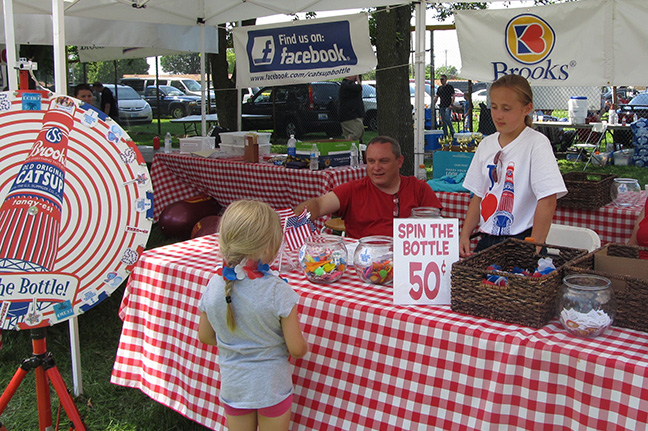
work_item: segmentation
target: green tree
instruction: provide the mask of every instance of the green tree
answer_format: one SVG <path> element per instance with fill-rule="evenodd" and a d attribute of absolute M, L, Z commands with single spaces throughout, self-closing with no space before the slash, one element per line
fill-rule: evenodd
<path fill-rule="evenodd" d="M 441 66 L 435 69 L 435 79 L 439 79 L 441 75 L 445 75 L 450 79 L 452 79 L 457 78 L 458 72 L 457 68 L 454 66 Z"/>
<path fill-rule="evenodd" d="M 123 60 L 70 64 L 69 67 L 69 84 L 73 85 L 84 81 L 90 83 L 97 81 L 105 83 L 113 83 L 117 81 L 125 74 L 146 74 L 149 69 L 149 65 L 145 58 L 139 58 L 135 59 L 121 59 Z"/>
<path fill-rule="evenodd" d="M 200 73 L 200 54 L 196 53 L 192 53 L 190 54 L 176 55 L 162 56 L 160 59 L 160 66 L 167 72 L 174 74 L 196 74 Z"/>

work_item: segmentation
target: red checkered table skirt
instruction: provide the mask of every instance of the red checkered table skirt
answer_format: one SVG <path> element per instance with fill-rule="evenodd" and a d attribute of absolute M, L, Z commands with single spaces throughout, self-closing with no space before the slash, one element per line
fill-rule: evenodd
<path fill-rule="evenodd" d="M 588 228 L 597 232 L 603 244 L 611 242 L 618 243 L 627 243 L 631 235 L 634 225 L 647 197 L 647 192 L 642 192 L 642 196 L 638 205 L 624 208 L 617 207 L 614 203 L 610 203 L 603 207 L 593 210 L 557 207 L 552 223 Z M 443 206 L 442 216 L 448 218 L 458 218 L 460 227 L 462 227 L 470 200 L 470 194 L 466 192 L 462 193 L 444 192 L 436 192 Z"/>
<path fill-rule="evenodd" d="M 300 272 L 289 272 L 286 277 L 301 297 L 299 305 L 302 327 L 312 348 L 305 358 L 293 361 L 295 396 L 292 431 L 461 430 L 639 430 L 648 427 L 648 334 L 614 327 L 602 336 L 591 340 L 570 336 L 555 320 L 539 330 L 455 313 L 447 306 L 394 306 L 391 288 L 362 283 L 353 272 L 347 272 L 339 282 L 329 285 L 311 285 Z M 212 429 L 226 430 L 224 412 L 219 403 L 219 374 L 217 348 L 201 344 L 197 338 L 199 313 L 197 306 L 203 287 L 213 275 L 217 261 L 218 235 L 213 235 L 144 252 L 128 283 L 119 313 L 124 323 L 111 379 L 112 383 L 140 389 L 155 400 Z"/>
<path fill-rule="evenodd" d="M 267 163 L 246 163 L 238 160 L 206 158 L 177 153 L 165 154 L 155 154 L 151 170 L 151 177 L 154 190 L 154 218 L 156 222 L 163 209 L 170 204 L 200 194 L 205 194 L 214 198 L 224 207 L 238 199 L 254 199 L 264 201 L 275 209 L 292 208 L 308 199 L 325 194 L 337 186 L 352 180 L 365 177 L 365 167 L 338 167 L 315 171 L 304 169 L 291 169 Z"/>

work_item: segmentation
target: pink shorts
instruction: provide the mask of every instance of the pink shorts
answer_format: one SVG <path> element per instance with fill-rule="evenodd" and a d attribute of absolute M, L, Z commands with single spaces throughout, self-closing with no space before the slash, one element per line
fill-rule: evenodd
<path fill-rule="evenodd" d="M 275 405 L 263 408 L 257 409 L 241 409 L 235 408 L 223 403 L 226 415 L 233 416 L 241 416 L 256 412 L 261 415 L 267 417 L 278 417 L 290 410 L 292 404 L 293 398 L 293 393 L 286 398 L 286 399 Z"/>

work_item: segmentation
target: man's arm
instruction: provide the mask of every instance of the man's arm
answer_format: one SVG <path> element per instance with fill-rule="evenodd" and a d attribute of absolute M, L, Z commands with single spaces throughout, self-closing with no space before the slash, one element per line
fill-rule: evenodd
<path fill-rule="evenodd" d="M 334 192 L 329 192 L 322 196 L 308 200 L 298 205 L 294 208 L 294 212 L 298 215 L 302 213 L 306 206 L 311 214 L 311 220 L 314 220 L 322 216 L 338 211 L 340 207 L 340 202 L 337 196 Z"/>

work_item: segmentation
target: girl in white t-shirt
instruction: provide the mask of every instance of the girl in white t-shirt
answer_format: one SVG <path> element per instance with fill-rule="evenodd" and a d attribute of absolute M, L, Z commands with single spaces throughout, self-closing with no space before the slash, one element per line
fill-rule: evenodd
<path fill-rule="evenodd" d="M 304 357 L 308 350 L 308 345 L 301 331 L 297 311 L 298 295 L 286 282 L 270 272 L 268 264 L 274 260 L 282 241 L 283 233 L 278 214 L 264 202 L 240 200 L 230 204 L 221 218 L 219 244 L 223 265 L 209 282 L 198 305 L 201 314 L 199 324 L 199 339 L 204 343 L 218 346 L 220 379 L 221 384 L 219 397 L 224 408 L 229 430 L 237 431 L 289 430 L 293 387 L 289 354 L 296 358 Z"/>
<path fill-rule="evenodd" d="M 532 129 L 532 121 L 529 115 L 533 110 L 532 91 L 528 81 L 519 75 L 505 75 L 493 83 L 490 89 L 491 111 L 497 132 L 486 137 L 480 144 L 468 170 L 463 186 L 473 193 L 460 237 L 460 257 L 470 256 L 470 236 L 478 225 L 481 237 L 475 252 L 500 242 L 510 237 L 524 238 L 531 237 L 537 242 L 544 242 L 548 233 L 554 213 L 557 199 L 567 192 L 550 143 L 546 136 Z"/>

